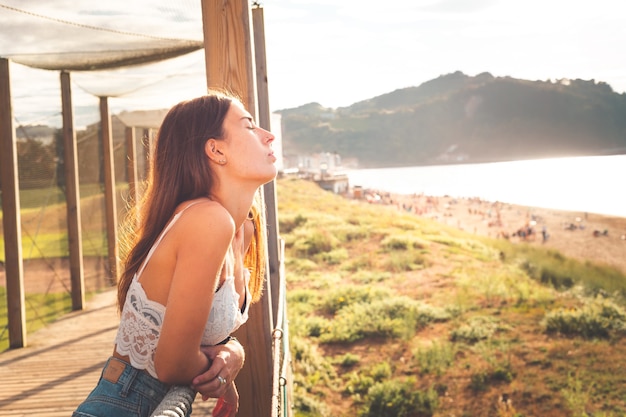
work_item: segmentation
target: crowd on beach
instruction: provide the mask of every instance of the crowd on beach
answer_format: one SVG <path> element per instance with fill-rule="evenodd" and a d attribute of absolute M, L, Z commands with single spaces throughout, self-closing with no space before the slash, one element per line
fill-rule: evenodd
<path fill-rule="evenodd" d="M 610 229 L 595 217 L 592 225 L 589 221 L 589 213 L 577 213 L 527 207 L 500 202 L 491 202 L 477 197 L 471 198 L 457 198 L 449 196 L 430 196 L 422 194 L 402 195 L 378 190 L 364 189 L 356 197 L 373 204 L 392 205 L 405 212 L 428 218 L 477 234 L 516 241 L 547 243 L 554 235 L 561 239 L 568 239 L 575 234 L 598 238 L 619 236 L 619 240 L 626 242 L 626 226 Z"/>

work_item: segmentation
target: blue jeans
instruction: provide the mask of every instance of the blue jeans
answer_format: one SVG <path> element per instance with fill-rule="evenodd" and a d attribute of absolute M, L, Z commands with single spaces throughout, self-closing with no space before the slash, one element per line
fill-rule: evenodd
<path fill-rule="evenodd" d="M 71 417 L 149 417 L 159 404 L 169 389 L 169 386 L 152 377 L 146 372 L 133 367 L 129 364 L 111 356 L 107 361 L 98 384 L 85 400 L 77 408 Z M 187 415 L 191 415 L 191 409 Z"/>

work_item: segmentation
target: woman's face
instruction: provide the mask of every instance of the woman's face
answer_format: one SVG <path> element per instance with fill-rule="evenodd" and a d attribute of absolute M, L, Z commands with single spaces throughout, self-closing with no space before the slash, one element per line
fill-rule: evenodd
<path fill-rule="evenodd" d="M 250 113 L 244 109 L 243 105 L 237 101 L 232 101 L 224 121 L 224 137 L 225 147 L 223 152 L 227 161 L 226 166 L 233 173 L 243 179 L 258 181 L 260 185 L 271 181 L 276 175 L 277 171 L 274 164 L 276 160 L 271 145 L 275 138 L 272 133 L 255 125 Z"/>

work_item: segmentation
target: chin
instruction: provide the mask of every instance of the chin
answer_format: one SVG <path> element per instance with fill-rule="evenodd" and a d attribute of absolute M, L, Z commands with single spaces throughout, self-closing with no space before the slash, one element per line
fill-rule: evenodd
<path fill-rule="evenodd" d="M 276 167 L 272 165 L 272 169 L 269 173 L 268 171 L 268 175 L 265 179 L 263 183 L 264 184 L 270 182 L 275 179 L 277 175 L 277 171 Z"/>

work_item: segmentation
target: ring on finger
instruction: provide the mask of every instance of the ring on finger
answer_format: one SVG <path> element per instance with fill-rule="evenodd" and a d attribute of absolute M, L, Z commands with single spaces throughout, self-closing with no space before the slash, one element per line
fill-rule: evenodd
<path fill-rule="evenodd" d="M 225 378 L 221 376 L 218 375 L 217 378 L 220 383 L 220 385 L 225 385 L 227 382 Z"/>

